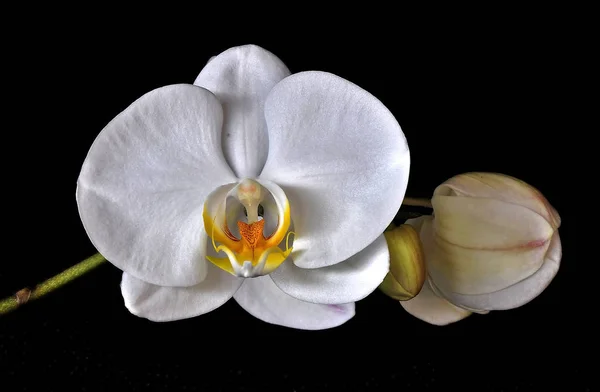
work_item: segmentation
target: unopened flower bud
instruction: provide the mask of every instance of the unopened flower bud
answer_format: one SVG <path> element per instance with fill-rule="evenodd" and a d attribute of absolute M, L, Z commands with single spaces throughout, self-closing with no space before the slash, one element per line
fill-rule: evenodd
<path fill-rule="evenodd" d="M 409 225 L 403 225 L 384 232 L 390 255 L 390 270 L 379 288 L 387 295 L 399 301 L 405 301 L 414 297 L 421 291 L 426 275 L 423 254 L 420 240 L 417 232 Z"/>
<path fill-rule="evenodd" d="M 406 221 L 416 228 L 422 241 L 429 280 L 429 293 L 434 295 L 440 300 L 472 312 L 483 313 L 493 310 L 511 309 L 524 305 L 539 295 L 550 283 L 558 271 L 561 257 L 561 246 L 558 230 L 560 223 L 560 216 L 539 191 L 522 181 L 505 175 L 490 173 L 468 173 L 453 177 L 436 188 L 432 200 L 434 215 Z M 429 322 L 421 315 L 427 313 L 422 308 L 417 297 L 404 306 L 410 313 Z M 452 320 L 438 320 L 433 324 L 446 324 L 465 317 L 455 313 Z"/>

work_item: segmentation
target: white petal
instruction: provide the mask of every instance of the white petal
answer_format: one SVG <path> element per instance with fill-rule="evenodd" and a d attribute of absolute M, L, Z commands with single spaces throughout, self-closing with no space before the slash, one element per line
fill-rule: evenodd
<path fill-rule="evenodd" d="M 510 248 L 525 247 L 532 243 L 549 240 L 555 230 L 545 218 L 528 208 L 512 203 L 489 198 L 445 196 L 436 195 L 432 199 L 435 216 L 434 226 L 436 234 L 451 244 L 470 249 L 497 250 L 505 250 Z"/>
<path fill-rule="evenodd" d="M 198 285 L 187 287 L 167 287 L 153 285 L 135 278 L 127 273 L 123 274 L 121 285 L 122 293 L 126 307 L 132 314 L 158 322 L 171 321 L 193 317 L 210 312 L 227 302 L 234 294 L 243 282 L 243 279 L 234 276 L 207 262 L 207 275 L 205 280 Z"/>
<path fill-rule="evenodd" d="M 560 238 L 557 231 L 553 237 L 542 267 L 531 276 L 502 290 L 488 294 L 472 295 L 463 295 L 450 292 L 444 292 L 445 296 L 456 305 L 478 310 L 504 310 L 516 308 L 526 304 L 542 293 L 548 286 L 559 270 L 562 252 Z"/>
<path fill-rule="evenodd" d="M 560 217 L 556 211 L 540 191 L 521 180 L 513 177 L 498 173 L 476 172 L 471 172 L 455 176 L 446 181 L 435 189 L 434 196 L 452 196 L 456 195 L 483 198 L 488 198 L 500 200 L 513 204 L 520 205 L 533 211 L 546 219 L 552 226 L 555 229 L 560 226 Z"/>
<path fill-rule="evenodd" d="M 382 103 L 363 89 L 337 76 L 321 72 L 303 72 L 288 77 L 274 87 L 265 104 L 265 114 L 268 127 L 270 148 L 268 158 L 261 176 L 280 185 L 290 200 L 292 219 L 296 234 L 295 240 L 294 263 L 303 268 L 318 268 L 338 263 L 357 253 L 371 243 L 385 230 L 399 209 L 407 186 L 410 158 L 406 139 L 396 119 Z"/>
<path fill-rule="evenodd" d="M 249 313 L 259 319 L 268 323 L 304 330 L 318 330 L 331 328 L 341 325 L 353 317 L 355 313 L 355 303 L 331 305 L 315 304 L 301 301 L 290 296 L 281 291 L 273 282 L 269 275 L 261 277 L 246 279 L 241 287 L 234 296 L 235 300 Z"/>
<path fill-rule="evenodd" d="M 455 306 L 446 300 L 436 295 L 432 290 L 428 281 L 426 281 L 419 294 L 415 297 L 407 301 L 400 301 L 400 303 L 405 310 L 412 315 L 428 323 L 441 326 L 460 321 L 472 313 Z"/>
<path fill-rule="evenodd" d="M 144 95 L 112 120 L 100 133 L 93 144 L 82 167 L 77 188 L 77 200 L 81 219 L 89 237 L 99 252 L 120 269 L 142 280 L 158 285 L 189 286 L 202 281 L 206 274 L 205 252 L 206 242 L 202 240 L 203 229 L 202 214 L 204 199 L 212 190 L 223 183 L 236 180 L 221 154 L 220 146 L 220 131 L 222 120 L 221 105 L 209 91 L 192 85 L 174 85 L 157 89 Z"/>
<path fill-rule="evenodd" d="M 236 179 L 227 165 L 220 149 L 220 132 L 222 120 L 222 109 L 216 98 L 207 90 L 191 85 L 174 85 L 157 89 L 144 95 L 112 120 L 96 138 L 83 165 L 78 182 L 77 199 L 81 220 L 92 242 L 101 254 L 120 269 L 137 278 L 153 284 L 168 286 L 189 286 L 200 282 L 206 274 L 205 257 L 206 242 L 201 239 L 204 232 L 202 214 L 204 198 L 218 186 Z"/>
<path fill-rule="evenodd" d="M 546 253 L 542 257 L 542 266 L 530 276 L 500 290 L 489 293 L 470 295 L 457 293 L 447 289 L 452 286 L 448 281 L 452 276 L 436 273 L 435 277 L 435 283 L 443 296 L 455 305 L 480 313 L 486 313 L 491 310 L 503 310 L 512 309 L 526 304 L 542 293 L 548 286 L 559 270 L 562 253 L 560 238 L 557 230 L 552 237 Z M 433 219 L 430 215 L 405 222 L 416 227 L 422 228 L 420 234 L 423 241 L 428 263 L 439 254 L 439 250 L 430 240 L 431 223 Z M 494 273 L 488 272 L 487 275 L 498 276 Z M 430 268 L 430 272 L 436 272 L 434 268 Z M 490 278 L 484 274 L 483 279 Z M 427 267 L 434 267 L 430 263 Z M 431 275 L 429 279 L 434 279 Z"/>
<path fill-rule="evenodd" d="M 205 88 L 214 93 L 223 105 L 224 114 L 223 135 L 223 149 L 226 160 L 239 178 L 254 178 L 259 174 L 267 158 L 269 144 L 264 117 L 264 103 L 267 96 L 274 85 L 290 74 L 286 66 L 273 54 L 257 46 L 247 45 L 229 49 L 210 60 L 196 79 L 194 84 Z"/>
<path fill-rule="evenodd" d="M 426 254 L 428 272 L 437 286 L 443 290 L 470 295 L 483 294 L 503 289 L 530 276 L 540 269 L 553 234 L 551 226 L 540 216 L 530 210 L 523 207 L 490 199 L 438 196 L 433 199 L 436 210 L 435 220 L 423 222 L 420 235 Z M 504 207 L 495 212 L 485 207 L 499 203 Z M 452 199 L 465 201 L 455 204 Z M 436 200 L 441 207 L 437 210 Z"/>
<path fill-rule="evenodd" d="M 288 260 L 281 265 L 278 269 L 271 273 L 272 279 L 281 290 L 294 297 L 304 301 L 325 304 L 334 304 L 355 302 L 364 298 L 376 289 L 384 279 L 389 269 L 389 253 L 384 235 L 380 235 L 374 242 L 362 251 L 343 262 L 335 265 L 316 269 L 304 269 L 296 266 Z"/>

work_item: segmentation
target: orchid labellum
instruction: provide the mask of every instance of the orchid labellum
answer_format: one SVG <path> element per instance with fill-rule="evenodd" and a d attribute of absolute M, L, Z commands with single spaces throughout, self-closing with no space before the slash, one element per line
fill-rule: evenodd
<path fill-rule="evenodd" d="M 410 160 L 406 140 L 397 121 L 381 102 L 358 86 L 326 72 L 302 72 L 292 75 L 281 61 L 271 53 L 255 45 L 230 48 L 210 60 L 193 83 L 164 86 L 142 96 L 111 121 L 96 138 L 84 162 L 78 182 L 77 200 L 82 222 L 93 244 L 104 257 L 124 272 L 121 287 L 126 307 L 134 314 L 155 321 L 169 321 L 197 316 L 219 307 L 232 297 L 247 311 L 265 322 L 301 329 L 325 329 L 342 324 L 354 315 L 354 303 L 375 290 L 388 273 L 389 253 L 382 233 L 399 209 L 407 185 Z"/>

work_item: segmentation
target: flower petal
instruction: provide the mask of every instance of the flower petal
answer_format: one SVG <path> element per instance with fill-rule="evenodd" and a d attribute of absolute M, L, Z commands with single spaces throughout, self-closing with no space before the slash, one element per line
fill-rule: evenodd
<path fill-rule="evenodd" d="M 523 206 L 535 212 L 546 219 L 552 226 L 555 229 L 560 226 L 560 217 L 556 211 L 550 204 L 540 191 L 521 180 L 507 175 L 496 173 L 472 172 L 454 176 L 436 188 L 433 195 L 450 196 L 463 196 L 495 199 Z"/>
<path fill-rule="evenodd" d="M 194 84 L 205 88 L 214 93 L 223 105 L 224 117 L 222 140 L 224 154 L 228 163 L 239 178 L 255 178 L 260 172 L 267 158 L 269 143 L 264 116 L 264 103 L 267 96 L 274 85 L 290 74 L 289 70 L 275 55 L 264 49 L 254 45 L 247 45 L 231 48 L 211 59 L 195 80 Z"/>
<path fill-rule="evenodd" d="M 410 160 L 407 142 L 397 120 L 382 103 L 363 89 L 337 76 L 322 72 L 302 72 L 286 78 L 273 88 L 265 104 L 265 113 L 269 135 L 269 155 L 261 176 L 274 182 L 283 188 L 290 201 L 293 225 L 297 234 L 292 255 L 296 264 L 303 268 L 318 268 L 338 263 L 361 251 L 381 234 L 392 220 L 400 207 L 407 185 Z"/>
<path fill-rule="evenodd" d="M 227 302 L 234 294 L 243 282 L 243 278 L 238 278 L 207 262 L 207 278 L 198 285 L 187 287 L 168 287 L 158 286 L 139 280 L 124 272 L 121 284 L 122 293 L 126 307 L 132 314 L 158 322 L 170 321 L 194 317 L 212 311 Z"/>
<path fill-rule="evenodd" d="M 331 305 L 324 305 L 304 302 L 287 295 L 279 289 L 268 275 L 254 278 L 246 279 L 234 296 L 239 305 L 252 315 L 257 318 L 268 323 L 293 328 L 307 330 L 321 330 L 336 327 L 343 324 L 355 315 L 355 303 Z"/>
<path fill-rule="evenodd" d="M 400 301 L 400 303 L 405 310 L 412 315 L 430 324 L 441 326 L 460 321 L 468 316 L 472 313 L 453 305 L 451 303 L 435 294 L 430 286 L 429 281 L 426 281 L 419 294 L 415 297 L 407 301 Z"/>
<path fill-rule="evenodd" d="M 201 240 L 203 229 L 202 209 L 205 197 L 216 187 L 236 180 L 222 156 L 220 132 L 222 123 L 222 110 L 218 101 L 209 91 L 193 85 L 174 85 L 153 90 L 140 98 L 112 120 L 96 138 L 83 165 L 77 187 L 77 201 L 80 215 L 88 236 L 99 252 L 120 269 L 137 278 L 153 284 L 168 286 L 187 286 L 196 284 L 203 280 L 206 274 L 205 254 L 206 242 Z"/>
<path fill-rule="evenodd" d="M 526 304 L 531 301 L 543 292 L 551 282 L 559 270 L 562 252 L 560 237 L 558 232 L 555 232 L 543 264 L 539 270 L 529 277 L 502 290 L 486 294 L 474 295 L 463 295 L 446 291 L 444 295 L 453 303 L 460 306 L 480 311 L 485 310 L 504 310 L 516 308 Z"/>
<path fill-rule="evenodd" d="M 554 231 L 552 227 L 543 217 L 527 208 L 521 206 L 492 199 L 448 196 L 434 196 L 432 200 L 435 213 L 433 224 L 429 221 L 424 222 L 420 234 L 426 253 L 428 271 L 436 285 L 443 290 L 464 294 L 481 294 L 500 290 L 530 276 L 540 268 Z"/>
<path fill-rule="evenodd" d="M 533 242 L 549 240 L 554 230 L 545 218 L 523 206 L 494 199 L 445 196 L 433 196 L 432 202 L 435 213 L 435 233 L 447 242 L 470 249 L 501 250 L 526 246 Z"/>
<path fill-rule="evenodd" d="M 331 266 L 314 269 L 306 269 L 300 268 L 288 261 L 283 263 L 278 269 L 271 273 L 272 279 L 279 288 L 289 295 L 303 301 L 324 304 L 334 304 L 355 302 L 364 298 L 375 290 L 381 284 L 389 269 L 389 253 L 385 238 L 382 233 L 371 245 L 342 263 Z"/>

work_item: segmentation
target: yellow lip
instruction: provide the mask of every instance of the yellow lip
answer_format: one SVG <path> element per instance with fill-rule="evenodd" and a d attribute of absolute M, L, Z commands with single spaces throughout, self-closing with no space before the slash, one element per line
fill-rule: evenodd
<path fill-rule="evenodd" d="M 267 237 L 264 233 L 264 219 L 249 223 L 238 221 L 237 223 L 241 238 L 237 238 L 230 232 L 225 219 L 221 225 L 216 223 L 217 216 L 210 216 L 206 204 L 203 213 L 204 228 L 212 241 L 213 247 L 217 253 L 223 251 L 227 256 L 221 258 L 206 256 L 208 260 L 220 268 L 236 276 L 250 277 L 268 274 L 277 268 L 289 255 L 293 248 L 289 246 L 289 235 L 294 232 L 288 232 L 291 222 L 291 218 L 289 202 L 285 200 L 283 207 L 283 219 L 278 219 L 279 224 L 273 233 Z M 286 238 L 285 251 L 281 250 L 278 245 Z"/>

